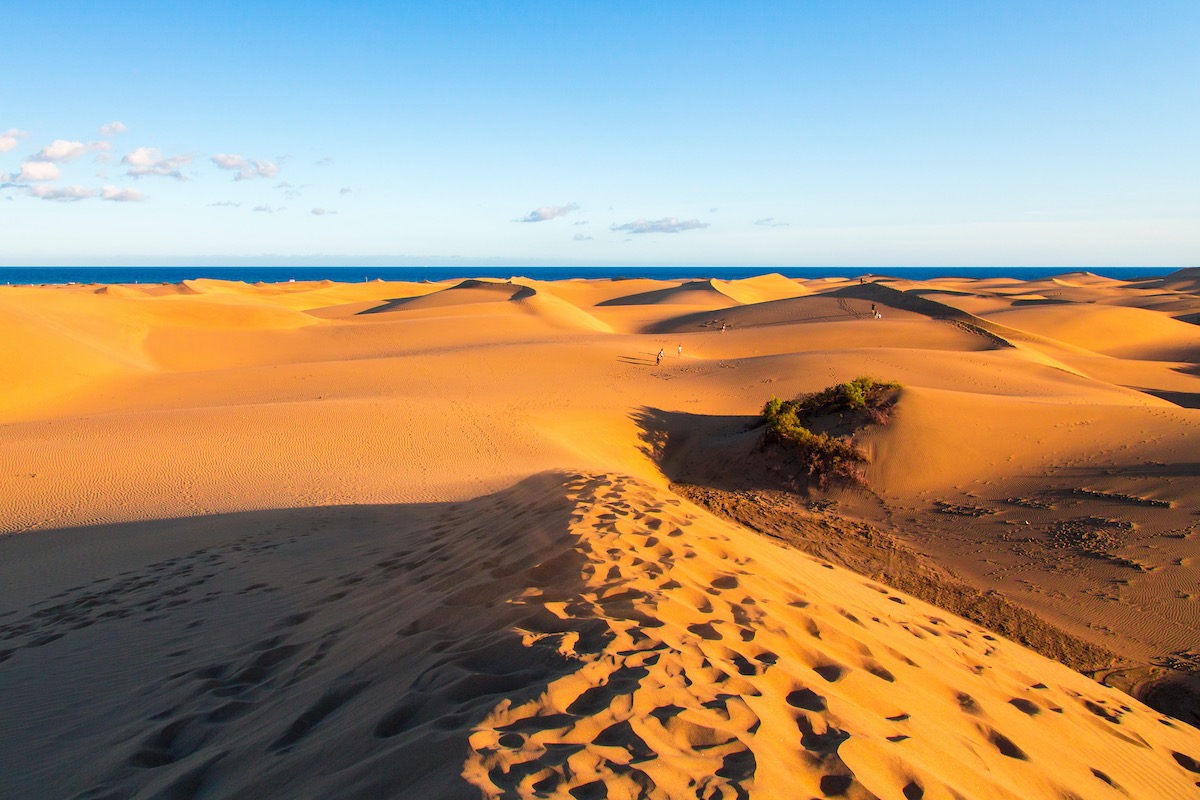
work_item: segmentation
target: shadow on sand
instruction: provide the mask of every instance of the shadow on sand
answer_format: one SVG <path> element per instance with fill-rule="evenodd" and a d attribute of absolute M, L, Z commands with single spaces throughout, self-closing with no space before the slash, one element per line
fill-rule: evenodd
<path fill-rule="evenodd" d="M 566 630 L 579 637 L 578 652 L 600 651 L 608 628 L 550 614 L 541 601 L 577 597 L 585 558 L 574 548 L 563 476 L 547 473 L 485 498 L 450 504 L 302 508 L 24 534 L 0 539 L 0 577 L 7 589 L 0 604 L 0 713 L 5 721 L 0 797 L 398 797 L 479 798 L 479 791 L 461 778 L 469 731 L 502 699 L 528 700 L 581 663 L 559 655 L 555 644 Z M 519 600 L 527 586 L 543 593 L 533 603 Z M 546 638 L 526 647 L 519 632 Z"/>

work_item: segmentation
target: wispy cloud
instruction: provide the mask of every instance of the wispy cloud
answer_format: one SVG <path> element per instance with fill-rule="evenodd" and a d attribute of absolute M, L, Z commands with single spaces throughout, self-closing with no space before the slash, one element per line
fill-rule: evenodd
<path fill-rule="evenodd" d="M 25 182 L 57 180 L 61 176 L 61 171 L 56 164 L 46 161 L 27 161 L 22 164 L 20 173 L 16 178 L 16 182 L 27 183 Z"/>
<path fill-rule="evenodd" d="M 26 188 L 27 195 L 40 199 L 61 202 L 75 202 L 96 196 L 96 190 L 77 185 L 64 186 L 38 185 Z"/>
<path fill-rule="evenodd" d="M 285 181 L 282 181 L 273 188 L 282 190 L 285 198 L 289 200 L 293 200 L 301 196 L 302 192 L 295 186 L 289 182 Z"/>
<path fill-rule="evenodd" d="M 31 160 L 54 162 L 65 162 L 72 161 L 90 152 L 103 152 L 111 149 L 111 143 L 104 141 L 96 141 L 85 143 L 60 139 L 56 139 L 49 145 L 43 148 L 33 156 Z"/>
<path fill-rule="evenodd" d="M 328 209 L 317 207 L 319 208 L 313 208 L 310 213 L 317 216 L 336 215 L 338 212 L 334 210 L 326 210 Z"/>
<path fill-rule="evenodd" d="M 101 126 L 99 130 L 100 134 L 107 137 L 112 137 L 128 131 L 128 127 L 119 121 L 112 121 Z"/>
<path fill-rule="evenodd" d="M 314 163 L 314 166 L 320 167 L 331 166 L 334 162 L 334 158 L 326 156 L 320 159 Z"/>
<path fill-rule="evenodd" d="M 19 143 L 19 139 L 26 137 L 28 133 L 22 130 L 12 128 L 0 134 L 0 153 L 7 152 L 16 148 Z"/>
<path fill-rule="evenodd" d="M 125 203 L 134 202 L 141 202 L 147 199 L 143 193 L 137 190 L 128 188 L 123 189 L 110 185 L 106 185 L 99 189 L 76 185 L 60 186 L 44 184 L 23 187 L 28 196 L 44 200 L 62 202 L 75 202 L 88 199 L 99 198 L 105 201 Z"/>
<path fill-rule="evenodd" d="M 208 204 L 209 207 L 239 207 L 242 205 L 240 202 L 228 201 L 219 201 Z"/>
<path fill-rule="evenodd" d="M 103 200 L 115 202 L 143 202 L 147 197 L 141 192 L 132 188 L 120 189 L 116 187 L 107 185 L 101 189 L 101 196 Z"/>
<path fill-rule="evenodd" d="M 518 219 L 519 222 L 532 223 L 550 220 L 569 213 L 579 210 L 579 206 L 575 203 L 571 203 L 563 206 L 551 206 L 541 207 L 531 212 L 525 217 Z"/>
<path fill-rule="evenodd" d="M 352 193 L 352 187 L 346 186 L 339 189 L 339 195 L 347 195 Z"/>
<path fill-rule="evenodd" d="M 593 237 L 578 233 L 573 236 L 573 241 L 579 242 L 580 241 L 588 241 L 593 239 Z"/>
<path fill-rule="evenodd" d="M 786 227 L 790 225 L 790 223 L 782 222 L 778 222 L 772 217 L 760 219 L 755 221 L 754 225 L 765 227 Z"/>
<path fill-rule="evenodd" d="M 123 157 L 121 163 L 128 167 L 126 174 L 134 177 L 153 176 L 173 177 L 179 180 L 185 180 L 181 170 L 192 161 L 192 155 L 180 155 L 168 157 L 164 157 L 158 148 L 141 147 L 132 151 Z"/>
<path fill-rule="evenodd" d="M 255 212 L 272 214 L 273 213 L 286 211 L 286 207 L 276 207 L 274 208 L 268 205 L 259 205 L 251 209 Z"/>
<path fill-rule="evenodd" d="M 268 178 L 275 177 L 280 171 L 280 167 L 270 161 L 264 160 L 252 160 L 236 154 L 217 154 L 211 157 L 211 161 L 219 168 L 225 170 L 238 171 L 233 180 L 247 180 L 259 177 Z"/>
<path fill-rule="evenodd" d="M 640 219 L 620 225 L 609 226 L 612 231 L 623 231 L 635 234 L 656 233 L 677 233 L 682 231 L 707 228 L 710 224 L 701 222 L 697 219 L 681 220 L 677 218 L 665 218 L 657 220 Z"/>

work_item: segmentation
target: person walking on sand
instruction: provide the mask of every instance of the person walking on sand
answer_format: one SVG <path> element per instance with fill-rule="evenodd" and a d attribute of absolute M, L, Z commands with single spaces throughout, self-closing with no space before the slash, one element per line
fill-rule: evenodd
<path fill-rule="evenodd" d="M 656 365 L 661 365 L 661 362 L 664 356 L 664 349 L 660 348 L 659 352 L 657 353 L 656 360 Z"/>
<path fill-rule="evenodd" d="M 677 352 L 678 356 L 682 357 L 682 344 L 679 344 L 677 348 Z"/>
<path fill-rule="evenodd" d="M 721 331 L 723 334 L 726 330 L 726 323 L 723 322 L 722 324 Z"/>

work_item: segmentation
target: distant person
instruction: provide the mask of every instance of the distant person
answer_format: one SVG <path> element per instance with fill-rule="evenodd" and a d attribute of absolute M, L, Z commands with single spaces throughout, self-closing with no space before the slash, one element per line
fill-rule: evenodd
<path fill-rule="evenodd" d="M 723 334 L 726 330 L 726 323 L 723 322 L 721 327 L 721 331 Z"/>
<path fill-rule="evenodd" d="M 871 312 L 874 316 L 877 312 L 875 303 L 871 303 Z"/>
<path fill-rule="evenodd" d="M 660 365 L 665 353 L 664 354 L 664 349 L 660 348 L 657 354 L 656 359 L 656 365 Z"/>
<path fill-rule="evenodd" d="M 677 355 L 681 357 L 682 355 L 682 344 L 679 344 L 677 348 Z"/>

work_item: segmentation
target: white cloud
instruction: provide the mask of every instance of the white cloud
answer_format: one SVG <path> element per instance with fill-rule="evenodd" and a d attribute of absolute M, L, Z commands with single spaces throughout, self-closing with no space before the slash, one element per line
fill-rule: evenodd
<path fill-rule="evenodd" d="M 45 200 L 64 202 L 72 202 L 94 197 L 96 194 L 95 190 L 76 185 L 59 187 L 57 186 L 39 185 L 26 188 L 26 193 L 30 196 Z"/>
<path fill-rule="evenodd" d="M 271 178 L 278 174 L 280 169 L 276 164 L 265 160 L 251 160 L 236 154 L 217 154 L 211 157 L 211 161 L 220 169 L 239 171 L 234 180 L 246 180 L 258 177 Z"/>
<path fill-rule="evenodd" d="M 101 189 L 101 196 L 103 200 L 117 202 L 140 202 L 145 200 L 146 196 L 138 190 L 132 189 L 118 189 L 117 187 L 106 185 Z"/>
<path fill-rule="evenodd" d="M 253 212 L 268 213 L 273 213 L 286 211 L 286 207 L 281 207 L 273 208 L 268 205 L 259 205 L 253 208 Z"/>
<path fill-rule="evenodd" d="M 61 171 L 56 164 L 45 161 L 27 161 L 22 164 L 20 174 L 16 177 L 17 182 L 46 181 L 55 180 L 61 177 Z"/>
<path fill-rule="evenodd" d="M 191 162 L 193 156 L 187 155 L 180 155 L 168 157 L 164 157 L 158 148 L 140 147 L 123 156 L 121 163 L 128 167 L 126 174 L 134 177 L 151 176 L 173 177 L 179 180 L 185 180 L 181 172 L 182 168 Z"/>
<path fill-rule="evenodd" d="M 18 129 L 12 128 L 0 134 L 0 153 L 9 151 L 17 147 L 19 139 L 28 135 L 28 133 Z"/>
<path fill-rule="evenodd" d="M 705 228 L 709 227 L 709 223 L 703 223 L 696 219 L 682 220 L 675 218 L 665 218 L 657 220 L 649 220 L 641 219 L 620 225 L 609 226 L 612 231 L 624 231 L 635 234 L 654 233 L 675 233 L 688 230 Z"/>
<path fill-rule="evenodd" d="M 331 166 L 334 162 L 334 158 L 326 156 L 322 158 L 315 162 L 314 166 L 320 167 Z"/>
<path fill-rule="evenodd" d="M 579 206 L 573 203 L 563 206 L 552 206 L 537 208 L 527 216 L 516 221 L 530 223 L 545 221 L 579 210 Z"/>
<path fill-rule="evenodd" d="M 216 154 L 210 158 L 219 168 L 230 170 L 239 169 L 246 165 L 247 161 L 239 155 L 229 154 Z"/>
<path fill-rule="evenodd" d="M 102 141 L 95 141 L 86 143 L 75 141 L 56 139 L 49 145 L 43 148 L 33 156 L 33 160 L 55 162 L 66 162 L 74 160 L 90 152 L 111 150 L 111 143 Z"/>
<path fill-rule="evenodd" d="M 593 237 L 585 235 L 578 233 L 573 236 L 573 241 L 588 241 L 593 239 Z"/>
<path fill-rule="evenodd" d="M 339 195 L 343 196 L 352 193 L 352 187 L 346 186 L 339 189 Z"/>
<path fill-rule="evenodd" d="M 217 201 L 219 202 L 210 203 L 208 207 L 239 207 L 242 205 L 240 202 L 228 201 Z"/>
<path fill-rule="evenodd" d="M 784 227 L 789 226 L 789 223 L 780 222 L 776 222 L 773 217 L 760 219 L 755 221 L 755 225 L 766 227 Z"/>
<path fill-rule="evenodd" d="M 310 213 L 317 216 L 331 215 L 335 215 L 339 212 L 333 210 L 329 210 L 322 208 L 313 208 Z"/>
<path fill-rule="evenodd" d="M 99 130 L 102 136 L 110 137 L 127 132 L 129 128 L 119 121 L 112 121 L 101 126 Z"/>

